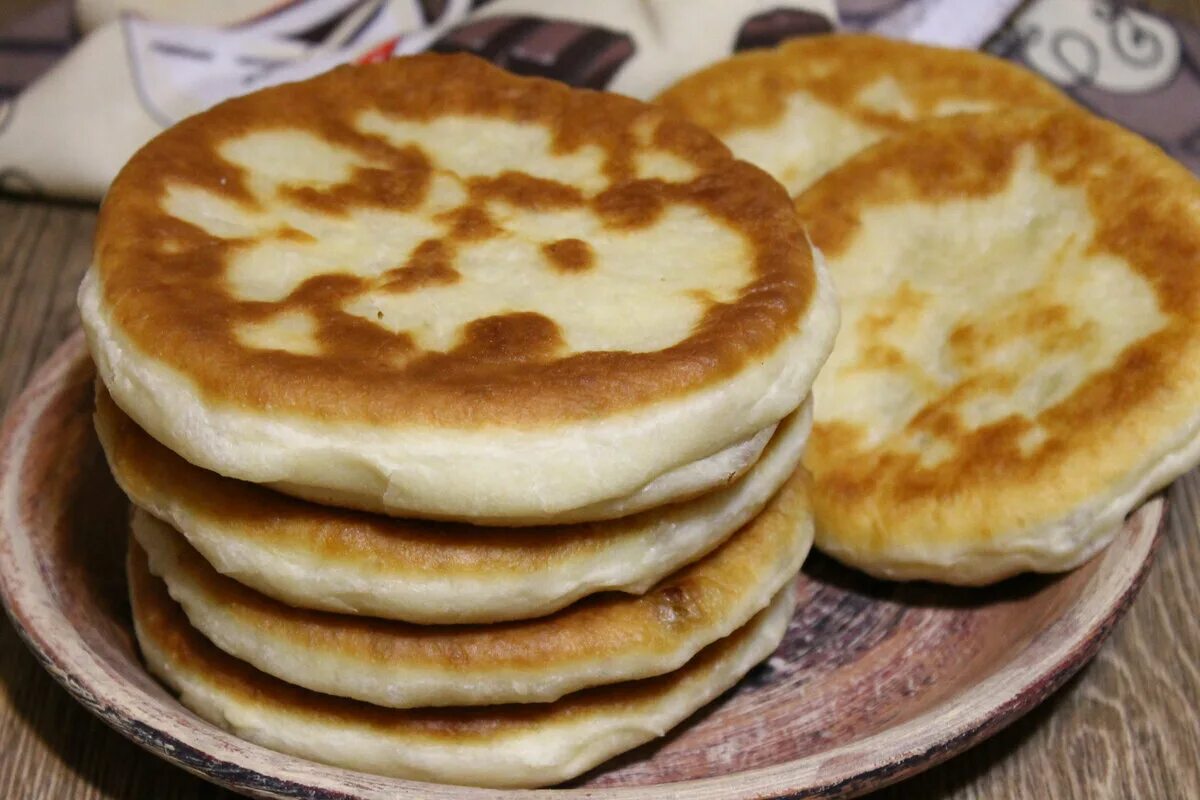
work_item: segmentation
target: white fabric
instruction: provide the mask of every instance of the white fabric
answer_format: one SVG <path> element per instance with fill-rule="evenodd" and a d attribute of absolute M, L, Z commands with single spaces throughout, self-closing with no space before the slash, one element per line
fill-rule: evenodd
<path fill-rule="evenodd" d="M 470 0 L 447 0 L 431 24 L 426 20 L 441 4 L 425 0 L 272 0 L 77 0 L 77 16 L 87 34 L 78 46 L 9 104 L 0 103 L 0 189 L 91 199 L 100 198 L 122 164 L 146 141 L 166 126 L 228 98 L 270 85 L 306 78 L 340 64 L 419 52 L 463 21 L 510 15 L 587 23 L 631 38 L 634 49 L 605 88 L 647 98 L 682 76 L 731 52 L 741 23 L 757 14 L 782 9 L 808 10 L 835 19 L 833 0 L 610 0 L 599 2 L 543 0 L 493 0 L 472 11 Z"/>

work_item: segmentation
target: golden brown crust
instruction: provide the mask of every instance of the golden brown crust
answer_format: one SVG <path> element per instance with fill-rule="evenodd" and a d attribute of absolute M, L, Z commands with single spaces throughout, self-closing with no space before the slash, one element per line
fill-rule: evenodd
<path fill-rule="evenodd" d="M 323 563 L 353 564 L 366 575 L 385 565 L 389 570 L 436 571 L 439 575 L 469 578 L 503 573 L 532 574 L 600 552 L 621 536 L 638 532 L 643 524 L 636 517 L 600 522 L 513 528 L 487 528 L 466 524 L 396 518 L 311 503 L 250 483 L 231 479 L 194 466 L 152 438 L 118 408 L 102 384 L 96 384 L 96 421 L 113 473 L 134 500 L 165 497 L 262 546 L 309 553 Z"/>
<path fill-rule="evenodd" d="M 939 115 L 938 108 L 949 103 L 988 103 L 995 107 L 1072 108 L 1073 102 L 1050 83 L 1031 72 L 995 57 L 973 51 L 932 47 L 863 34 L 830 34 L 792 39 L 775 48 L 741 53 L 686 77 L 656 98 L 656 102 L 681 114 L 719 135 L 747 128 L 764 127 L 776 122 L 784 113 L 787 97 L 801 91 L 863 124 L 887 134 L 901 129 L 913 121 Z M 864 90 L 884 79 L 895 80 L 911 105 L 910 115 L 872 105 L 861 98 Z"/>
<path fill-rule="evenodd" d="M 515 77 L 468 56 L 423 55 L 364 67 L 343 67 L 306 82 L 275 87 L 221 105 L 172 127 L 137 153 L 114 182 L 100 215 L 94 257 L 107 310 L 116 326 L 140 351 L 191 378 L 208 401 L 334 421 L 445 426 L 530 425 L 610 414 L 699 389 L 728 377 L 796 332 L 815 291 L 811 255 L 782 188 L 753 166 L 734 161 L 720 142 L 688 122 L 628 98 L 570 89 L 548 81 Z M 447 352 L 422 352 L 411 338 L 344 311 L 341 306 L 381 280 L 397 293 L 459 279 L 451 261 L 457 243 L 495 234 L 482 201 L 498 197 L 525 209 L 589 208 L 612 228 L 637 229 L 652 223 L 670 203 L 697 205 L 717 223 L 734 229 L 752 246 L 752 277 L 732 303 L 711 303 L 688 337 L 656 352 L 595 351 L 564 354 L 555 321 L 534 312 L 501 314 L 469 323 L 456 347 Z M 323 188 L 283 186 L 286 201 L 335 217 L 352 207 L 402 210 L 416 207 L 431 189 L 431 164 L 419 147 L 398 147 L 354 127 L 351 117 L 368 109 L 418 122 L 460 113 L 544 125 L 552 131 L 554 152 L 566 154 L 586 145 L 601 147 L 608 188 L 589 199 L 573 186 L 514 172 L 468 180 L 469 206 L 456 211 L 447 235 L 423 245 L 411 260 L 375 279 L 335 273 L 310 278 L 279 302 L 238 300 L 224 287 L 223 274 L 232 255 L 246 243 L 218 237 L 163 211 L 168 186 L 191 186 L 252 211 L 259 200 L 248 187 L 249 175 L 216 152 L 223 141 L 253 132 L 278 128 L 310 132 L 379 166 L 356 168 L 348 181 Z M 237 326 L 258 323 L 286 310 L 307 312 L 315 322 L 316 355 L 247 348 L 234 336 Z M 635 178 L 639 131 L 650 129 L 653 146 L 695 166 L 695 178 L 681 183 Z M 563 276 L 587 271 L 587 252 L 569 241 L 556 243 L 552 258 Z M 291 242 L 309 234 L 285 228 L 276 235 Z"/>
<path fill-rule="evenodd" d="M 551 615 L 535 619 L 479 625 L 422 625 L 295 608 L 267 597 L 215 571 L 177 532 L 169 530 L 179 554 L 177 570 L 226 616 L 238 619 L 240 623 L 299 648 L 316 648 L 327 654 L 339 654 L 358 663 L 441 669 L 545 670 L 548 664 L 601 663 L 634 647 L 645 653 L 671 653 L 692 636 L 719 625 L 739 599 L 758 591 L 766 578 L 808 546 L 808 476 L 799 469 L 761 514 L 715 551 L 665 579 L 641 596 L 611 593 L 595 594 Z"/>
<path fill-rule="evenodd" d="M 1164 448 L 1192 422 L 1200 392 L 1200 269 L 1200 187 L 1189 173 L 1155 148 L 1114 125 L 1076 112 L 1049 113 L 1025 111 L 923 122 L 876 145 L 831 172 L 797 198 L 796 208 L 815 241 L 833 263 L 854 244 L 867 212 L 902 204 L 925 204 L 993 196 L 1008 185 L 1023 153 L 1033 152 L 1037 169 L 1060 186 L 1082 190 L 1095 228 L 1085 255 L 1116 257 L 1148 284 L 1164 324 L 1125 347 L 1110 366 L 1096 367 L 1074 391 L 1033 418 L 1017 413 L 978 427 L 967 424 L 963 412 L 973 399 L 995 392 L 1012 392 L 1019 377 L 982 363 L 983 356 L 1017 340 L 1039 348 L 1047 360 L 1061 353 L 1079 353 L 1090 331 L 1067 318 L 1067 308 L 1027 291 L 1023 308 L 996 320 L 969 319 L 948 332 L 942 367 L 962 377 L 959 383 L 939 388 L 901 431 L 870 444 L 862 428 L 839 420 L 816 422 L 805 461 L 815 477 L 814 504 L 819 530 L 863 552 L 969 536 L 983 542 L 1017 528 L 1053 521 L 1098 493 L 1116 488 L 1157 448 Z M 912 366 L 878 334 L 922 313 L 923 297 L 902 285 L 888 304 L 872 301 L 871 312 L 846 320 L 859 334 L 857 369 L 903 370 Z M 952 448 L 931 464 L 902 440 L 952 442 Z"/>
<path fill-rule="evenodd" d="M 553 703 L 511 704 L 469 708 L 393 709 L 310 691 L 272 677 L 219 650 L 191 627 L 181 607 L 171 599 L 163 582 L 150 573 L 145 552 L 131 540 L 128 563 L 131 600 L 140 635 L 147 637 L 165 654 L 169 663 L 180 665 L 188 673 L 219 677 L 223 693 L 251 705 L 265 700 L 301 715 L 310 715 L 354 725 L 370 725 L 381 731 L 393 729 L 415 736 L 465 743 L 535 729 L 547 722 L 583 717 L 603 708 L 652 700 L 692 671 L 702 672 L 755 633 L 753 623 L 704 649 L 678 671 L 651 678 L 581 690 Z"/>

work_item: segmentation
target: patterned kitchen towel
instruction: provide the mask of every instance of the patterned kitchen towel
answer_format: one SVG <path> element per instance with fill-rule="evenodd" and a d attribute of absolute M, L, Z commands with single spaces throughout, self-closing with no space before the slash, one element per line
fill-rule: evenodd
<path fill-rule="evenodd" d="M 71 52 L 0 109 L 0 189 L 91 199 L 100 197 L 118 170 L 139 146 L 163 128 L 224 99 L 273 84 L 305 78 L 342 63 L 372 61 L 424 50 L 473 52 L 517 72 L 540 75 L 647 98 L 676 79 L 739 48 L 769 45 L 789 36 L 833 29 L 833 0 L 617 0 L 565 3 L 554 0 L 295 0 L 275 5 L 254 17 L 221 27 L 189 25 L 125 12 L 91 30 Z M 136 8 L 190 14 L 203 5 L 191 0 L 133 0 Z M 91 5 L 89 25 L 104 18 L 102 4 Z"/>

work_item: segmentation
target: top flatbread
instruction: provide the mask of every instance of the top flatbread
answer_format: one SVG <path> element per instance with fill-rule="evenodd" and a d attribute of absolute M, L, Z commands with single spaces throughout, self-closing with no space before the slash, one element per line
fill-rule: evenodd
<path fill-rule="evenodd" d="M 718 135 L 739 156 L 769 172 L 795 194 L 856 152 L 918 120 L 960 113 L 1024 107 L 1053 109 L 1071 107 L 1071 101 L 1049 83 L 1027 70 L 978 52 L 931 47 L 867 35 L 833 34 L 792 39 L 776 48 L 746 52 L 717 63 L 686 78 L 662 93 L 656 102 L 677 111 Z"/>
<path fill-rule="evenodd" d="M 1191 174 L 1151 145 L 1111 124 L 1079 113 L 1008 112 L 924 122 L 881 142 L 827 175 L 797 199 L 797 210 L 826 257 L 844 307 L 845 325 L 814 390 L 815 424 L 805 461 L 813 473 L 818 546 L 875 575 L 977 585 L 1025 570 L 1057 571 L 1079 564 L 1108 541 L 1137 502 L 1200 460 L 1200 186 Z"/>
<path fill-rule="evenodd" d="M 758 169 L 737 161 L 713 136 L 663 110 L 624 98 L 511 75 L 471 57 L 427 55 L 350 68 L 238 98 L 180 123 L 145 146 L 117 177 L 101 211 L 93 265 L 81 289 L 80 308 L 100 374 L 118 404 L 152 435 L 194 463 L 234 478 L 330 493 L 346 505 L 461 519 L 547 516 L 632 493 L 658 476 L 747 439 L 799 407 L 833 340 L 837 309 L 783 190 Z"/>

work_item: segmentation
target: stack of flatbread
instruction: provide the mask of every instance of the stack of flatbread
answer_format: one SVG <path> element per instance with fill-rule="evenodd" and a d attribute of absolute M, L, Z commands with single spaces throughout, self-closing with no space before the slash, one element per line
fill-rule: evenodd
<path fill-rule="evenodd" d="M 1110 541 L 1132 507 L 1200 461 L 1200 186 L 1192 175 L 1150 143 L 1092 116 L 1033 74 L 989 56 L 858 36 L 835 35 L 788 42 L 779 48 L 736 56 L 682 80 L 658 100 L 718 134 L 735 153 L 773 173 L 795 196 L 797 213 L 827 262 L 842 304 L 843 320 L 835 348 L 814 389 L 816 423 L 805 463 L 812 472 L 817 546 L 842 561 L 881 577 L 982 585 L 1022 571 L 1060 572 L 1082 563 Z"/>
<path fill-rule="evenodd" d="M 563 781 L 678 724 L 773 651 L 793 610 L 792 580 L 813 542 L 841 561 L 883 577 L 982 585 L 1021 572 L 1069 570 L 1106 545 L 1136 503 L 1200 460 L 1200 192 L 1192 176 L 1147 142 L 1095 118 L 1032 74 L 985 55 L 833 34 L 739 55 L 682 80 L 653 105 L 509 75 L 466 56 L 421 56 L 336 72 L 230 101 L 164 132 L 127 164 L 105 202 L 80 306 L 99 375 L 96 423 L 114 474 L 135 505 L 128 572 L 136 629 L 148 666 L 200 715 L 268 747 L 347 767 L 413 778 L 489 786 L 533 786 Z"/>
<path fill-rule="evenodd" d="M 135 506 L 128 566 L 135 628 L 148 666 L 198 714 L 267 747 L 346 767 L 419 779 L 488 786 L 532 786 L 560 782 L 670 729 L 729 687 L 777 646 L 794 608 L 793 581 L 814 537 L 808 476 L 799 465 L 811 428 L 810 388 L 833 345 L 839 318 L 832 288 L 783 187 L 697 126 L 654 105 L 510 75 L 468 56 L 420 56 L 332 72 L 230 101 L 170 128 L 140 151 L 121 172 L 104 204 L 79 306 L 99 374 L 95 423 L 114 475 Z"/>

